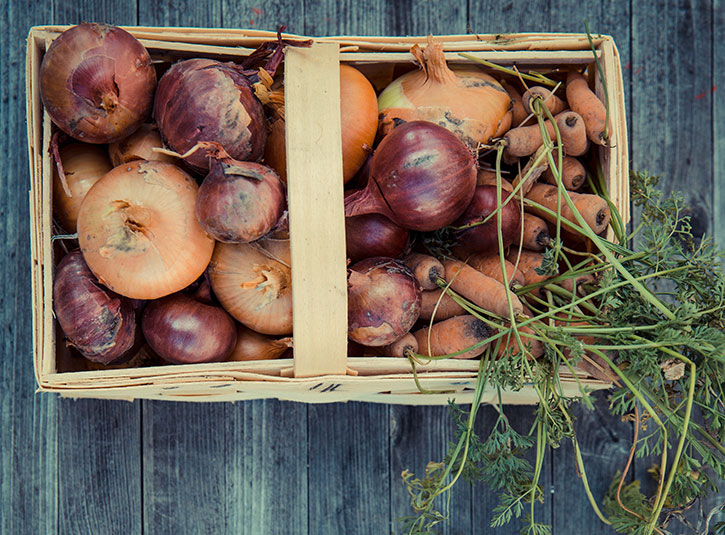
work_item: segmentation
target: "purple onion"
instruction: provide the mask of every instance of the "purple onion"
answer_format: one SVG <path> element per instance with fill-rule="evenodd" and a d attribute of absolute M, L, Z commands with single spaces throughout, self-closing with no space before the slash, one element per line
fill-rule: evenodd
<path fill-rule="evenodd" d="M 54 310 L 59 323 L 70 345 L 76 347 L 83 356 L 94 362 L 108 364 L 120 361 L 129 356 L 139 338 L 135 313 L 135 305 L 134 301 L 115 293 L 101 285 L 86 264 L 80 251 L 76 250 L 66 255 L 57 266 L 53 288 Z"/>

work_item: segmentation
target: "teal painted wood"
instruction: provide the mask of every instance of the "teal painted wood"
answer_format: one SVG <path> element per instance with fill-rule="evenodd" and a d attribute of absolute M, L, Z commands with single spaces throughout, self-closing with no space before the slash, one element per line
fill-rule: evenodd
<path fill-rule="evenodd" d="M 25 120 L 25 41 L 29 26 L 48 22 L 53 4 L 49 1 L 1 3 L 0 26 L 4 29 L 0 35 L 0 115 L 4 123 L 0 131 L 0 151 L 2 163 L 0 178 L 0 233 L 3 238 L 0 247 L 0 533 L 52 534 L 57 531 L 56 491 L 57 487 L 57 400 L 51 396 L 36 395 L 32 353 L 29 217 L 28 195 L 29 177 Z"/>

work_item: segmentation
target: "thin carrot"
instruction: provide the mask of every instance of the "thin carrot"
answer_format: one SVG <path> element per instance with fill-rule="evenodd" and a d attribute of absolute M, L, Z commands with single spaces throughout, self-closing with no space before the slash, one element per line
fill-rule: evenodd
<path fill-rule="evenodd" d="M 610 209 L 606 200 L 596 195 L 582 193 L 564 192 L 569 195 L 574 205 L 591 229 L 598 234 L 606 229 L 610 220 Z M 531 189 L 527 195 L 527 199 L 552 211 L 557 212 L 558 192 L 558 187 L 537 182 Z M 561 198 L 561 217 L 577 225 L 575 217 L 565 201 Z M 555 224 L 555 217 L 533 205 L 528 206 L 527 210 Z"/>
<path fill-rule="evenodd" d="M 539 340 L 526 335 L 535 335 L 534 331 L 528 326 L 522 327 L 517 327 L 526 352 L 533 358 L 539 358 L 544 352 L 544 344 Z M 520 347 L 512 331 L 511 332 L 501 338 L 502 342 L 499 346 L 497 357 L 500 358 L 507 354 L 512 355 L 516 355 L 520 352 Z"/>
<path fill-rule="evenodd" d="M 500 83 L 508 93 L 512 101 L 512 110 L 513 114 L 512 121 L 512 125 L 519 126 L 526 118 L 528 114 L 523 106 L 521 93 L 516 88 L 505 80 Z"/>
<path fill-rule="evenodd" d="M 548 226 L 545 220 L 535 215 L 526 212 L 524 213 L 523 228 L 523 235 L 521 241 L 521 245 L 525 248 L 534 251 L 542 251 L 549 245 L 551 238 Z"/>
<path fill-rule="evenodd" d="M 508 290 L 504 284 L 459 261 L 447 260 L 443 262 L 446 280 L 450 282 L 450 288 L 457 293 L 483 309 L 503 317 L 508 317 L 509 311 L 506 293 Z M 517 315 L 523 315 L 523 305 L 515 295 L 511 295 L 513 312 Z"/>
<path fill-rule="evenodd" d="M 521 274 L 524 278 L 526 286 L 539 283 L 548 279 L 548 275 L 542 275 L 536 272 L 536 268 L 540 268 L 545 257 L 541 253 L 524 249 L 520 251 L 516 249 L 512 249 L 506 256 L 507 260 L 517 266 L 517 272 Z M 538 296 L 540 293 L 538 287 L 533 293 Z"/>
<path fill-rule="evenodd" d="M 579 114 L 583 119 L 585 124 L 588 137 L 593 142 L 600 145 L 607 145 L 607 140 L 605 136 L 606 120 L 606 108 L 602 102 L 590 88 L 585 77 L 576 71 L 573 70 L 568 73 L 566 85 L 566 96 L 572 110 Z"/>
<path fill-rule="evenodd" d="M 419 319 L 429 322 L 432 317 L 436 321 L 440 321 L 448 319 L 454 316 L 465 314 L 465 310 L 448 295 L 444 293 L 442 289 L 439 288 L 435 290 L 425 290 L 422 292 L 421 309 Z"/>
<path fill-rule="evenodd" d="M 513 264 L 506 260 L 504 262 L 507 276 L 510 281 L 505 283 L 501 267 L 501 262 L 498 253 L 491 253 L 487 254 L 475 254 L 467 258 L 467 264 L 487 276 L 493 278 L 502 284 L 506 284 L 512 289 L 517 286 L 521 286 L 525 285 L 525 281 L 523 277 L 515 268 Z"/>
<path fill-rule="evenodd" d="M 491 185 L 496 186 L 497 182 L 496 171 L 494 170 L 479 169 L 477 177 L 477 185 Z M 514 188 L 510 182 L 502 177 L 501 184 L 502 190 L 508 192 L 512 192 Z"/>
<path fill-rule="evenodd" d="M 444 268 L 440 261 L 431 256 L 419 253 L 410 253 L 403 258 L 403 262 L 412 270 L 421 286 L 425 290 L 432 290 L 438 288 L 436 281 L 444 275 Z"/>
<path fill-rule="evenodd" d="M 491 336 L 491 329 L 481 320 L 471 315 L 460 315 L 434 324 L 429 328 L 423 328 L 413 333 L 418 343 L 419 353 L 422 357 L 431 357 L 448 355 L 459 352 L 484 341 Z M 465 359 L 475 358 L 484 352 L 488 344 L 484 344 L 479 347 L 457 355 L 452 358 Z"/>
<path fill-rule="evenodd" d="M 385 356 L 406 358 L 409 352 L 417 353 L 419 349 L 418 340 L 410 333 L 406 333 L 406 334 L 391 344 L 388 345 L 383 348 L 383 355 Z"/>
<path fill-rule="evenodd" d="M 583 165 L 576 158 L 569 156 L 563 156 L 562 167 L 560 172 L 562 183 L 567 190 L 574 191 L 579 190 L 586 180 L 586 171 Z M 553 173 L 549 167 L 542 175 L 543 179 L 550 184 L 556 185 L 556 181 Z"/>
<path fill-rule="evenodd" d="M 514 128 L 510 129 L 503 137 L 506 144 L 504 155 L 518 158 L 532 155 L 543 144 L 543 140 L 540 128 L 538 124 Z M 555 130 L 553 125 L 550 121 L 546 121 L 545 125 L 550 138 L 555 139 Z"/>
<path fill-rule="evenodd" d="M 567 107 L 566 103 L 549 89 L 542 86 L 532 86 L 521 96 L 524 109 L 527 113 L 533 113 L 531 100 L 534 98 L 539 96 L 554 116 L 568 108 Z"/>
<path fill-rule="evenodd" d="M 577 113 L 571 110 L 567 110 L 555 116 L 555 121 L 559 130 L 563 149 L 565 153 L 571 156 L 580 156 L 586 153 L 590 145 L 584 121 L 582 117 Z"/>

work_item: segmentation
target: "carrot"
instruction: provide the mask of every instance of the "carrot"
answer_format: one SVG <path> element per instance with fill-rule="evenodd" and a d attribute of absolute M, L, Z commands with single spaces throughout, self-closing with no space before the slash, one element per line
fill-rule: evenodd
<path fill-rule="evenodd" d="M 580 189 L 586 180 L 586 172 L 584 167 L 577 159 L 570 156 L 564 156 L 562 160 L 561 179 L 564 186 L 567 190 L 574 191 Z M 550 184 L 557 185 L 553 173 L 550 168 L 546 170 L 541 177 Z"/>
<path fill-rule="evenodd" d="M 562 149 L 567 155 L 574 156 L 580 156 L 586 153 L 589 147 L 589 142 L 584 121 L 578 113 L 570 110 L 567 110 L 555 116 L 555 121 L 559 130 L 562 145 Z"/>
<path fill-rule="evenodd" d="M 575 206 L 591 229 L 598 234 L 606 229 L 610 220 L 610 210 L 606 201 L 597 195 L 571 192 L 567 192 Z M 553 212 L 557 211 L 558 190 L 556 186 L 539 183 L 533 186 L 527 196 L 528 199 L 545 207 Z M 577 224 L 575 217 L 562 197 L 561 202 L 561 217 L 571 222 Z M 531 205 L 528 210 L 550 222 L 555 223 L 556 217 L 545 212 Z"/>
<path fill-rule="evenodd" d="M 510 129 L 503 137 L 506 144 L 504 151 L 504 155 L 511 157 L 520 157 L 529 156 L 535 152 L 543 144 L 543 140 L 538 123 L 533 125 L 514 128 Z M 550 137 L 555 140 L 555 131 L 553 125 L 550 121 L 546 121 L 545 126 Z"/>
<path fill-rule="evenodd" d="M 441 321 L 458 315 L 465 314 L 465 310 L 448 295 L 443 293 L 443 289 L 439 289 L 435 290 L 424 290 L 422 294 L 421 309 L 419 319 L 429 322 L 432 317 L 436 321 Z"/>
<path fill-rule="evenodd" d="M 522 102 L 524 109 L 527 113 L 533 113 L 532 100 L 536 97 L 540 97 L 541 99 L 548 108 L 552 115 L 556 115 L 568 108 L 563 100 L 546 88 L 542 86 L 533 86 L 524 93 L 522 97 Z"/>
<path fill-rule="evenodd" d="M 512 125 L 518 126 L 525 120 L 528 115 L 523 106 L 521 95 L 517 89 L 506 81 L 504 80 L 500 83 L 508 93 L 512 101 Z"/>
<path fill-rule="evenodd" d="M 496 172 L 491 170 L 483 169 L 479 169 L 477 177 L 477 186 L 486 185 L 491 185 L 496 186 L 497 183 Z M 502 177 L 501 184 L 502 190 L 508 192 L 513 192 L 513 187 L 509 181 Z"/>
<path fill-rule="evenodd" d="M 534 251 L 543 251 L 549 243 L 551 238 L 546 221 L 539 217 L 527 212 L 524 213 L 523 230 L 523 236 L 521 240 L 521 245 L 525 248 Z"/>
<path fill-rule="evenodd" d="M 567 76 L 566 89 L 566 96 L 572 110 L 579 114 L 583 119 L 589 139 L 593 142 L 600 145 L 606 145 L 607 141 L 605 138 L 606 116 L 606 108 L 602 102 L 590 88 L 585 77 L 576 71 L 570 71 Z"/>
<path fill-rule="evenodd" d="M 534 331 L 527 326 L 518 327 L 521 340 L 530 357 L 535 358 L 539 358 L 544 352 L 544 344 L 540 341 L 525 335 L 533 335 Z M 503 336 L 496 356 L 500 358 L 507 354 L 512 355 L 518 355 L 520 347 L 513 331 Z"/>
<path fill-rule="evenodd" d="M 420 356 L 444 356 L 464 350 L 491 337 L 491 330 L 483 321 L 471 315 L 461 315 L 436 323 L 430 328 L 423 328 L 413 333 L 418 343 Z M 473 349 L 452 358 L 465 359 L 475 358 L 485 351 L 487 344 L 477 348 Z"/>
<path fill-rule="evenodd" d="M 494 279 L 459 261 L 447 260 L 443 262 L 445 270 L 445 277 L 453 291 L 464 297 L 479 307 L 500 316 L 508 317 L 509 313 L 508 304 L 506 293 L 509 291 L 505 285 Z M 514 294 L 510 294 L 514 314 L 519 315 L 523 314 L 523 307 L 518 298 Z"/>
<path fill-rule="evenodd" d="M 419 349 L 419 346 L 416 338 L 411 333 L 407 333 L 394 342 L 388 345 L 383 348 L 383 355 L 388 356 L 406 358 L 408 352 L 417 353 Z"/>
<path fill-rule="evenodd" d="M 506 257 L 511 263 L 517 266 L 517 270 L 523 277 L 525 281 L 525 285 L 537 284 L 548 279 L 548 275 L 540 275 L 535 270 L 542 265 L 544 257 L 541 253 L 524 249 L 520 250 L 520 255 L 518 249 L 512 249 Z M 538 287 L 533 293 L 538 296 L 541 294 Z"/>
<path fill-rule="evenodd" d="M 433 257 L 428 255 L 417 253 L 411 253 L 403 258 L 403 262 L 413 271 L 418 281 L 424 290 L 432 290 L 438 288 L 437 279 L 443 276 L 444 272 L 443 266 L 440 261 Z"/>
<path fill-rule="evenodd" d="M 513 264 L 506 260 L 504 261 L 507 277 L 511 283 L 505 283 L 501 267 L 500 259 L 498 253 L 487 254 L 474 254 L 467 259 L 467 263 L 472 267 L 487 276 L 493 278 L 499 282 L 508 286 L 512 289 L 517 286 L 522 286 L 526 283 L 521 275 L 515 268 Z"/>
<path fill-rule="evenodd" d="M 587 273 L 578 276 L 562 280 L 559 284 L 563 288 L 570 292 L 574 292 L 574 284 L 576 281 L 577 295 L 584 295 L 587 293 L 585 288 L 582 286 L 585 284 L 592 284 L 596 281 L 592 273 Z"/>
<path fill-rule="evenodd" d="M 525 179 L 521 186 L 519 195 L 526 196 L 533 184 L 537 182 L 540 176 L 548 169 L 549 165 L 546 158 L 540 158 L 546 149 L 542 144 L 529 158 L 529 160 L 524 167 L 519 172 L 512 182 L 512 186 L 516 187 Z"/>

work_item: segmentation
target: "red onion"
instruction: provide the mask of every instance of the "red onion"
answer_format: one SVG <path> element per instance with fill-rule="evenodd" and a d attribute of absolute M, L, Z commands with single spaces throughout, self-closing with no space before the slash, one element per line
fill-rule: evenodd
<path fill-rule="evenodd" d="M 398 126 L 382 140 L 372 158 L 370 166 L 370 177 L 366 187 L 351 194 L 345 200 L 345 216 L 351 216 L 372 213 L 381 213 L 400 225 L 411 230 L 432 231 L 450 224 L 460 216 L 472 198 L 476 184 L 477 166 L 473 153 L 457 136 L 441 126 L 423 121 L 414 121 Z"/>
<path fill-rule="evenodd" d="M 156 74 L 147 51 L 136 38 L 121 28 L 98 23 L 84 23 L 64 31 L 50 46 L 43 59 L 39 72 L 40 94 L 44 105 L 54 123 L 64 132 L 81 141 L 92 143 L 107 143 L 120 140 L 133 133 L 150 114 L 156 83 Z"/>
<path fill-rule="evenodd" d="M 200 223 L 209 234 L 217 240 L 226 243 L 246 243 L 257 240 L 269 232 L 277 223 L 284 211 L 284 192 L 279 176 L 270 168 L 258 163 L 235 161 L 216 143 L 217 147 L 213 153 L 210 163 L 210 170 L 199 189 L 196 204 L 196 214 Z"/>
<path fill-rule="evenodd" d="M 407 333 L 417 320 L 420 312 L 421 298 L 421 289 L 412 271 L 401 262 L 390 258 L 376 257 L 363 260 L 348 268 L 348 336 L 352 341 L 368 346 L 384 346 L 390 344 Z"/>
<path fill-rule="evenodd" d="M 139 338 L 133 300 L 120 296 L 102 286 L 87 266 L 79 250 L 75 250 L 64 257 L 57 266 L 53 288 L 53 294 L 55 315 L 70 345 L 74 346 L 89 360 L 103 364 L 121 361 L 133 350 Z"/>
<path fill-rule="evenodd" d="M 403 251 L 408 242 L 409 234 L 408 230 L 397 225 L 381 214 L 365 214 L 363 215 L 347 217 L 345 221 L 347 256 L 353 263 L 365 258 L 379 256 L 392 257 L 398 257 Z"/>
<path fill-rule="evenodd" d="M 183 364 L 224 361 L 230 355 L 235 345 L 237 336 L 235 322 L 222 308 L 205 304 L 183 294 L 178 293 L 150 302 L 145 309 L 141 323 L 144 335 L 150 347 L 162 358 L 172 363 Z"/>
<path fill-rule="evenodd" d="M 473 199 L 468 207 L 458 220 L 454 224 L 455 228 L 472 224 L 468 229 L 457 231 L 458 243 L 469 253 L 482 253 L 498 250 L 498 239 L 497 222 L 498 216 L 492 217 L 486 222 L 482 224 L 474 224 L 482 221 L 497 209 L 497 190 L 496 186 L 485 185 L 476 187 Z M 520 237 L 521 225 L 521 216 L 519 203 L 512 199 L 500 211 L 502 230 L 503 246 L 507 247 Z M 509 196 L 508 192 L 502 191 L 502 202 Z"/>
<path fill-rule="evenodd" d="M 163 76 L 159 82 L 154 105 L 154 116 L 164 140 L 171 149 L 180 153 L 185 153 L 200 141 L 219 142 L 233 159 L 248 161 L 258 161 L 263 155 L 267 132 L 263 108 L 256 96 L 242 68 L 232 63 L 223 63 L 209 59 L 199 59 L 182 61 L 173 65 Z M 195 170 L 202 172 L 209 170 L 209 162 L 203 151 L 198 151 L 184 160 Z"/>

